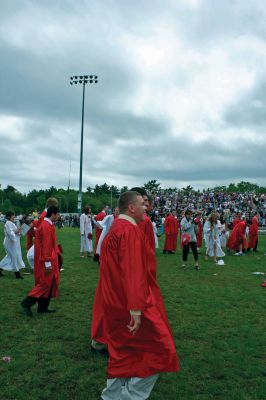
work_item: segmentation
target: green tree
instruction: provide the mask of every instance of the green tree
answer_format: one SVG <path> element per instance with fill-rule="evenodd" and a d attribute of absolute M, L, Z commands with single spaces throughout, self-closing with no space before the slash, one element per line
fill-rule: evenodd
<path fill-rule="evenodd" d="M 234 183 L 230 183 L 227 188 L 227 192 L 229 193 L 232 192 L 234 193 L 238 191 L 236 185 Z"/>
<path fill-rule="evenodd" d="M 120 194 L 120 192 L 118 188 L 116 186 L 112 185 L 110 188 L 110 194 L 112 191 L 112 197 L 114 198 L 118 198 Z"/>
<path fill-rule="evenodd" d="M 125 193 L 123 192 L 129 191 L 129 190 L 128 186 L 123 186 L 120 190 L 120 194 Z"/>
<path fill-rule="evenodd" d="M 7 185 L 7 187 L 3 190 L 6 194 L 14 192 L 16 192 L 16 189 L 12 186 L 11 185 Z"/>
<path fill-rule="evenodd" d="M 102 185 L 95 185 L 94 192 L 95 195 L 98 196 L 109 194 L 110 194 L 110 186 L 105 183 Z"/>
<path fill-rule="evenodd" d="M 193 187 L 190 185 L 188 185 L 188 186 L 181 189 L 184 194 L 188 196 L 189 195 L 194 191 Z"/>
<path fill-rule="evenodd" d="M 160 190 L 160 183 L 155 180 L 152 180 L 148 181 L 148 182 L 144 184 L 144 188 L 148 191 L 151 192 Z"/>
<path fill-rule="evenodd" d="M 219 192 L 226 192 L 227 188 L 226 186 L 219 186 L 215 187 L 211 190 L 216 193 Z"/>
<path fill-rule="evenodd" d="M 249 182 L 241 181 L 241 182 L 237 184 L 237 186 L 238 192 L 242 193 L 247 192 L 258 192 L 259 186 L 256 184 L 254 184 Z"/>

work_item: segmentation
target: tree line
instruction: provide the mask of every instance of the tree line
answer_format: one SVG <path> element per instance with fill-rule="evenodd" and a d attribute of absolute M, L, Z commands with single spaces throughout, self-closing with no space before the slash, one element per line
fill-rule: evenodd
<path fill-rule="evenodd" d="M 75 213 L 77 210 L 77 199 L 78 191 L 70 188 L 66 189 L 58 188 L 52 186 L 48 189 L 33 190 L 26 194 L 23 194 L 10 184 L 5 189 L 0 189 L 0 211 L 4 213 L 9 210 L 13 210 L 17 214 L 27 214 L 33 212 L 35 209 L 39 211 L 43 210 L 47 197 L 56 197 L 59 202 L 60 211 L 63 213 Z M 255 193 L 257 194 L 266 193 L 266 188 L 249 182 L 242 181 L 236 184 L 232 183 L 227 186 L 218 186 L 213 188 L 209 188 L 202 191 L 196 190 L 190 185 L 186 187 L 179 189 L 175 187 L 172 188 L 162 189 L 160 183 L 156 180 L 150 180 L 142 186 L 149 192 L 156 192 L 161 191 L 165 193 L 176 192 L 187 195 L 209 191 L 213 192 L 234 193 Z M 115 207 L 120 194 L 128 190 L 127 186 L 120 188 L 114 185 L 110 186 L 106 183 L 99 185 L 95 185 L 95 188 L 87 187 L 86 192 L 83 192 L 82 205 L 88 204 L 92 207 L 92 212 L 96 213 L 106 205 Z"/>

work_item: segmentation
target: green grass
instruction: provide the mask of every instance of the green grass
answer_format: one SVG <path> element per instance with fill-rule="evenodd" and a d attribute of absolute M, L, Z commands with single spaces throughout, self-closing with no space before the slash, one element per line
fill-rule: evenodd
<path fill-rule="evenodd" d="M 164 255 L 158 250 L 158 280 L 162 290 L 169 318 L 173 331 L 181 369 L 180 374 L 162 374 L 151 396 L 151 400 L 207 400 L 211 399 L 228 400 L 248 400 L 265 399 L 265 300 L 266 289 L 260 286 L 266 277 L 253 275 L 254 270 L 266 272 L 265 263 L 266 237 L 260 236 L 259 253 L 250 254 L 245 257 L 225 256 L 226 266 L 217 266 L 211 261 L 206 262 L 200 257 L 201 271 L 193 270 L 192 254 L 189 255 L 189 265 L 185 271 L 181 267 L 181 251 L 176 255 Z M 21 312 L 19 304 L 33 285 L 33 275 L 26 275 L 23 281 L 15 280 L 13 274 L 4 272 L 5 277 L 0 279 L 0 314 L 1 330 L 0 353 L 0 398 L 7 400 L 71 400 L 97 400 L 105 384 L 106 361 L 90 353 L 90 323 L 93 298 L 98 276 L 98 266 L 90 259 L 79 259 L 79 233 L 77 229 L 65 228 L 58 232 L 58 238 L 64 249 L 65 270 L 61 275 L 60 298 L 52 304 L 58 310 L 54 315 L 34 315 L 33 319 L 28 318 Z M 9 364 L 1 360 L 4 355 L 13 358 Z M 4 248 L 0 245 L 0 257 L 4 256 Z M 0 230 L 0 244 L 3 239 L 2 225 Z M 22 249 L 26 245 L 23 238 Z"/>

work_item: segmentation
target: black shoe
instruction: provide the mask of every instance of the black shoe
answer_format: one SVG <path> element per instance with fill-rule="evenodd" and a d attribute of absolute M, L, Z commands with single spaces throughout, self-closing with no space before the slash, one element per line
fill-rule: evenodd
<path fill-rule="evenodd" d="M 168 251 L 168 254 L 175 254 L 175 252 L 173 251 Z"/>
<path fill-rule="evenodd" d="M 101 349 L 95 349 L 92 345 L 91 347 L 91 352 L 96 355 L 98 355 L 104 357 L 109 357 L 109 355 L 108 351 L 105 347 Z"/>
<path fill-rule="evenodd" d="M 21 303 L 21 305 L 22 309 L 27 316 L 29 317 L 33 317 L 32 311 L 31 311 L 30 307 L 23 304 L 23 300 Z"/>
<path fill-rule="evenodd" d="M 99 254 L 95 254 L 93 259 L 94 259 L 95 262 L 99 262 Z"/>
<path fill-rule="evenodd" d="M 53 309 L 47 309 L 45 310 L 37 310 L 37 313 L 53 313 L 57 311 Z"/>
<path fill-rule="evenodd" d="M 15 275 L 16 279 L 24 279 L 20 273 L 21 272 L 15 272 Z"/>

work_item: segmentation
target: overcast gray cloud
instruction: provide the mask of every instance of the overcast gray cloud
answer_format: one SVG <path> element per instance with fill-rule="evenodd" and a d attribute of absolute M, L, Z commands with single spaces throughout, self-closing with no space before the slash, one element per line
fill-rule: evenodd
<path fill-rule="evenodd" d="M 10 184 L 24 192 L 37 188 L 53 186 L 67 187 L 70 173 L 72 187 L 78 188 L 82 86 L 69 86 L 69 77 L 73 75 L 94 74 L 99 75 L 99 84 L 86 87 L 84 139 L 84 162 L 83 187 L 105 183 L 121 186 L 141 185 L 151 179 L 158 179 L 164 187 L 190 185 L 201 188 L 246 180 L 265 185 L 266 106 L 265 83 L 266 51 L 266 9 L 263 0 L 232 1 L 194 0 L 141 0 L 135 3 L 130 0 L 77 1 L 3 0 L 1 4 L 0 27 L 1 72 L 0 77 L 0 183 L 4 186 Z"/>

